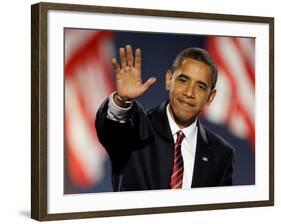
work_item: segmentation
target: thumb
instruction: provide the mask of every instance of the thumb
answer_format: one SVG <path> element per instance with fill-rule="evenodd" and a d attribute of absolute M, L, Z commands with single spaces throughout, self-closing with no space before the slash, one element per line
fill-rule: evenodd
<path fill-rule="evenodd" d="M 156 78 L 154 77 L 152 77 L 148 79 L 143 85 L 144 91 L 145 91 L 149 88 L 156 82 Z"/>

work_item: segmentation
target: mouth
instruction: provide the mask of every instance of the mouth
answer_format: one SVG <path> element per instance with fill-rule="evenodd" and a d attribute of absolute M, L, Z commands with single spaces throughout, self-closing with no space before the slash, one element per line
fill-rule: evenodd
<path fill-rule="evenodd" d="M 184 100 L 178 99 L 178 100 L 182 105 L 190 107 L 195 107 L 196 106 L 194 102 L 188 100 Z"/>

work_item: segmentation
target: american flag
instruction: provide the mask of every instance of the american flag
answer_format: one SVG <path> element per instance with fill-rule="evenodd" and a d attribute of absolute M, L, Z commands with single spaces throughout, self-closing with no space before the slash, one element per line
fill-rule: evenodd
<path fill-rule="evenodd" d="M 206 46 L 207 50 L 213 57 L 218 67 L 218 71 L 217 94 L 214 100 L 209 107 L 205 107 L 204 114 L 209 121 L 217 124 L 226 125 L 232 134 L 240 138 L 249 140 L 254 150 L 255 142 L 255 42 L 253 38 L 223 37 L 208 37 Z"/>
<path fill-rule="evenodd" d="M 64 29 L 65 65 L 64 73 L 65 79 L 65 144 L 66 168 L 69 180 L 72 186 L 82 188 L 88 188 L 97 185 L 101 180 L 104 174 L 104 164 L 107 157 L 106 153 L 98 141 L 94 124 L 96 111 L 100 105 L 114 90 L 114 85 L 112 75 L 111 59 L 114 53 L 112 41 L 113 33 L 104 31 L 83 30 L 73 29 Z"/>

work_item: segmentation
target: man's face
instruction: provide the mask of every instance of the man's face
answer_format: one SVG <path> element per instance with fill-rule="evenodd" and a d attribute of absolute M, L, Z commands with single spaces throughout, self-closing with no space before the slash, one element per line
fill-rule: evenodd
<path fill-rule="evenodd" d="M 186 58 L 179 67 L 175 70 L 173 74 L 169 71 L 167 71 L 166 78 L 166 88 L 169 92 L 170 109 L 175 120 L 179 127 L 182 128 L 186 127 L 191 124 L 202 110 L 205 104 L 209 105 L 212 101 L 217 91 L 211 88 L 211 71 L 210 67 L 206 64 L 202 62 L 190 58 Z"/>

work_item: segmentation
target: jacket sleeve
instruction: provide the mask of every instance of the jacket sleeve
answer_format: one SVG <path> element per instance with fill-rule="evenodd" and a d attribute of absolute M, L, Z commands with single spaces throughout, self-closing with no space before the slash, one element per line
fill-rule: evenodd
<path fill-rule="evenodd" d="M 147 113 L 143 107 L 136 101 L 133 101 L 132 108 L 128 111 L 128 115 L 125 123 L 120 123 L 120 122 L 109 119 L 107 115 L 108 103 L 108 98 L 100 107 L 96 115 L 96 119 L 95 124 L 98 138 L 100 142 L 109 154 L 111 161 L 113 166 L 117 165 L 119 166 L 126 163 L 132 151 L 141 149 L 150 137 L 152 129 L 147 117 Z"/>
<path fill-rule="evenodd" d="M 134 136 L 135 128 L 137 121 L 133 120 L 131 115 L 128 119 L 127 122 L 123 123 L 118 122 L 108 118 L 107 112 L 108 108 L 108 98 L 100 107 L 96 115 L 95 125 L 97 133 L 98 138 L 100 142 L 110 155 L 116 150 L 125 150 L 130 144 L 132 137 Z"/>

